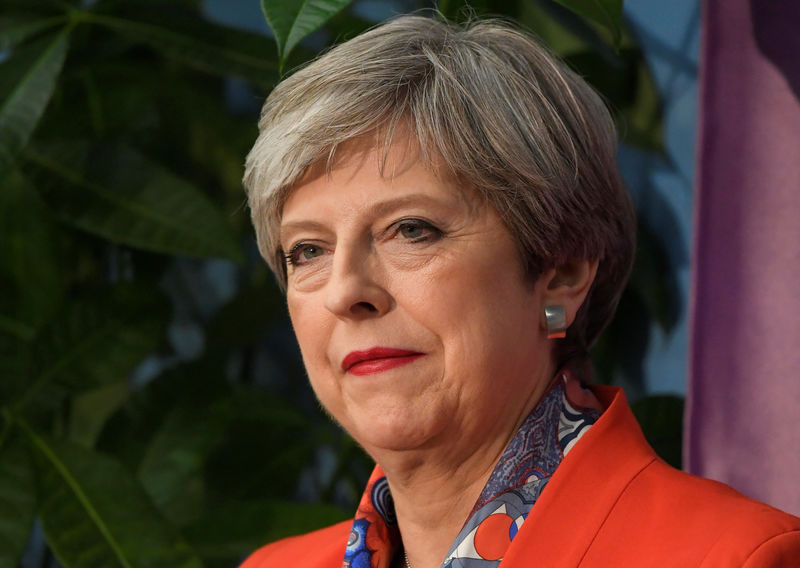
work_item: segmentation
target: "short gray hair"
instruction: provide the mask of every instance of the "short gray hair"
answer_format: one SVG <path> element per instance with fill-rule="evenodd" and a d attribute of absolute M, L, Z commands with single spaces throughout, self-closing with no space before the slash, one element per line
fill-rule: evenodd
<path fill-rule="evenodd" d="M 279 84 L 266 99 L 259 122 L 260 133 L 246 161 L 244 182 L 261 253 L 285 287 L 287 275 L 278 237 L 282 208 L 292 188 L 311 165 L 326 161 L 330 170 L 338 145 L 372 134 L 387 149 L 398 126 L 415 137 L 427 166 L 443 165 L 455 179 L 467 181 L 498 212 L 518 245 L 526 274 L 535 279 L 542 271 L 570 260 L 600 260 L 594 284 L 559 350 L 560 362 L 585 353 L 614 313 L 631 268 L 636 227 L 630 198 L 616 167 L 616 133 L 611 116 L 601 98 L 585 82 L 526 33 L 503 21 L 476 21 L 460 27 L 434 18 L 402 15 L 332 49 Z"/>

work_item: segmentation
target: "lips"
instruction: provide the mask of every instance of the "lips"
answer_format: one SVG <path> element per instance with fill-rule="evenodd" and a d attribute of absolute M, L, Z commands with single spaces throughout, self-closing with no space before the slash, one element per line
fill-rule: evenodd
<path fill-rule="evenodd" d="M 424 353 L 400 349 L 381 347 L 377 347 L 366 350 L 351 352 L 344 358 L 341 365 L 343 370 L 351 374 L 360 376 L 377 373 L 409 364 L 420 357 L 424 356 Z"/>

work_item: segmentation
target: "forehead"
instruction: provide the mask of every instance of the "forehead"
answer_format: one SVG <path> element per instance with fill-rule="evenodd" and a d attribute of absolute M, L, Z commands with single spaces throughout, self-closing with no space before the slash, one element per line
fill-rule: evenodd
<path fill-rule="evenodd" d="M 471 185 L 452 174 L 438 154 L 433 156 L 423 151 L 415 138 L 402 131 L 389 140 L 386 136 L 371 135 L 349 140 L 338 145 L 333 152 L 313 163 L 284 194 L 280 210 L 280 224 L 283 224 L 287 206 L 292 202 L 292 209 L 298 203 L 297 194 L 299 189 L 313 187 L 318 188 L 330 185 L 359 187 L 363 195 L 368 196 L 373 185 L 358 183 L 366 177 L 379 181 L 376 186 L 401 190 L 420 190 L 420 186 L 435 187 L 461 202 L 468 203 L 470 210 L 485 202 L 478 198 L 478 193 Z M 314 194 L 304 190 L 300 203 L 308 202 Z"/>
<path fill-rule="evenodd" d="M 354 166 L 376 168 L 382 177 L 391 179 L 420 164 L 436 175 L 440 159 L 433 160 L 423 151 L 418 141 L 410 133 L 408 128 L 398 126 L 393 134 L 377 132 L 346 140 L 337 144 L 327 153 L 320 157 L 307 168 L 290 188 L 288 194 L 295 188 L 324 176 L 329 176 L 336 170 Z"/>

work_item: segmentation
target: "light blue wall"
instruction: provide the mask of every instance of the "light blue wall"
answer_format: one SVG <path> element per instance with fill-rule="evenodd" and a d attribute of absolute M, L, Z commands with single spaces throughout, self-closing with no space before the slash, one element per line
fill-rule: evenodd
<path fill-rule="evenodd" d="M 697 71 L 698 67 L 700 6 L 699 0 L 631 0 L 625 3 L 625 12 L 649 61 L 653 75 L 661 93 L 664 106 L 664 129 L 667 154 L 666 158 L 653 158 L 628 149 L 621 152 L 621 166 L 636 199 L 639 213 L 655 231 L 668 253 L 670 262 L 678 278 L 681 313 L 674 330 L 667 336 L 657 326 L 652 330 L 651 343 L 645 366 L 646 388 L 649 393 L 685 393 L 688 364 L 688 349 L 689 267 L 692 229 L 695 138 L 697 123 Z"/>

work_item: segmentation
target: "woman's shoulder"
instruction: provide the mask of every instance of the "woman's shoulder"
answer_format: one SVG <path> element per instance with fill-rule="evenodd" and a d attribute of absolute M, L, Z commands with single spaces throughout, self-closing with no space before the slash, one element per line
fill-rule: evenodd
<path fill-rule="evenodd" d="M 800 519 L 752 499 L 721 483 L 697 477 L 673 468 L 658 458 L 645 439 L 621 392 L 617 389 L 596 388 L 607 410 L 566 457 L 537 502 L 527 522 L 536 521 L 538 530 L 528 533 L 524 554 L 554 555 L 553 544 L 567 560 L 548 564 L 554 566 L 657 566 L 661 567 L 716 566 L 800 567 Z"/>
<path fill-rule="evenodd" d="M 687 562 L 677 565 L 779 567 L 800 567 L 800 518 L 794 516 L 752 499 L 724 484 L 681 472 L 657 460 L 644 469 L 629 485 L 610 514 L 593 547 L 597 553 L 605 546 L 618 548 L 620 535 L 627 534 L 643 556 L 661 557 L 658 550 L 662 547 L 666 558 L 683 558 Z"/>
<path fill-rule="evenodd" d="M 305 568 L 339 568 L 343 560 L 349 532 L 353 521 L 345 521 L 335 525 L 302 535 L 286 538 L 267 545 L 259 549 L 246 559 L 240 568 L 264 568 L 282 566 L 301 566 Z"/>
<path fill-rule="evenodd" d="M 680 524 L 693 523 L 699 531 L 704 526 L 702 532 L 709 535 L 709 525 L 722 527 L 730 534 L 741 532 L 749 534 L 762 533 L 767 537 L 773 534 L 796 531 L 800 539 L 800 518 L 753 499 L 722 483 L 692 475 L 675 469 L 658 459 L 644 470 L 630 486 L 627 498 L 643 504 L 642 499 L 661 504 L 665 516 L 675 518 Z"/>

